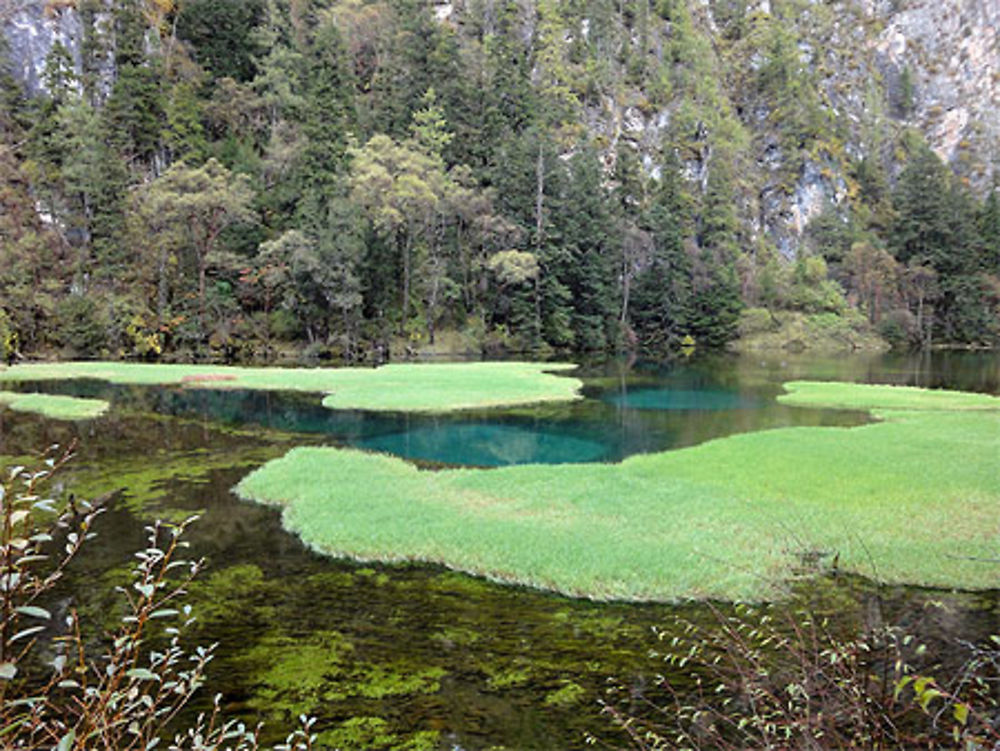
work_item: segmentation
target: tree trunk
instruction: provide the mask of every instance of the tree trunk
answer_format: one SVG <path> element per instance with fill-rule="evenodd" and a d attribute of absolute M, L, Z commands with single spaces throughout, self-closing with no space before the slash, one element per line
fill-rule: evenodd
<path fill-rule="evenodd" d="M 535 208 L 536 214 L 536 249 L 540 252 L 543 242 L 544 221 L 543 216 L 544 178 L 544 160 L 543 145 L 540 139 L 538 155 L 536 166 L 536 204 Z"/>
<path fill-rule="evenodd" d="M 158 274 L 157 307 L 158 323 L 162 326 L 164 322 L 166 312 L 168 291 L 168 286 L 166 273 L 168 253 L 165 247 L 161 250 L 158 268 Z"/>
<path fill-rule="evenodd" d="M 403 258 L 404 272 L 404 277 L 402 305 L 402 314 L 400 323 L 399 334 L 403 336 L 408 318 L 410 295 L 411 273 L 411 252 L 412 236 L 410 232 L 407 232 L 404 244 Z"/>
<path fill-rule="evenodd" d="M 631 276 L 629 272 L 629 267 L 628 260 L 623 249 L 622 266 L 622 304 L 620 321 L 622 325 L 626 325 L 630 294 L 630 288 Z"/>
<path fill-rule="evenodd" d="M 198 273 L 199 317 L 199 327 L 200 333 L 203 339 L 205 338 L 206 286 L 207 254 L 201 251 L 198 255 Z"/>

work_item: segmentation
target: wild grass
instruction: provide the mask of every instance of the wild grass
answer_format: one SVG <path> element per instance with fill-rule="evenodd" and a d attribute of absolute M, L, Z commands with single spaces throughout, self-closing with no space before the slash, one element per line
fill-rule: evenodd
<path fill-rule="evenodd" d="M 857 384 L 838 382 L 820 382 L 794 381 L 783 384 L 788 393 L 778 397 L 778 401 L 793 406 L 867 410 L 888 409 L 917 410 L 1000 410 L 1000 397 L 967 392 L 884 385 L 868 385 L 860 389 Z"/>
<path fill-rule="evenodd" d="M 36 393 L 21 393 L 0 391 L 0 404 L 16 411 L 38 414 L 52 419 L 69 420 L 83 420 L 96 418 L 108 410 L 110 404 L 104 400 L 79 398 L 67 396 Z"/>
<path fill-rule="evenodd" d="M 732 436 L 681 450 L 633 457 L 619 464 L 530 465 L 491 470 L 462 469 L 429 472 L 393 457 L 329 448 L 298 448 L 247 476 L 236 489 L 243 497 L 283 506 L 283 523 L 318 551 L 365 560 L 437 562 L 468 573 L 594 599 L 671 600 L 690 598 L 753 599 L 773 597 L 805 561 L 819 560 L 886 581 L 943 587 L 988 588 L 997 586 L 996 558 L 1000 535 L 1000 399 L 939 395 L 915 389 L 890 389 L 862 385 L 793 383 L 789 402 L 870 407 L 882 421 L 857 428 L 789 428 Z"/>
<path fill-rule="evenodd" d="M 0 381 L 28 381 L 91 378 L 119 384 L 182 385 L 189 387 L 303 391 L 326 394 L 322 404 L 332 409 L 356 409 L 384 411 L 433 412 L 578 399 L 580 380 L 553 374 L 576 366 L 564 363 L 478 362 L 471 363 L 391 364 L 376 368 L 339 368 L 293 369 L 220 367 L 204 365 L 170 365 L 106 362 L 68 362 L 19 365 L 0 371 Z"/>

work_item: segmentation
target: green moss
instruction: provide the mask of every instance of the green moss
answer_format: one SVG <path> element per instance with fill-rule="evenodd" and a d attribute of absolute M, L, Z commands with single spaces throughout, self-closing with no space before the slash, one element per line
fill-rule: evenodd
<path fill-rule="evenodd" d="M 359 663 L 348 669 L 327 684 L 323 697 L 327 700 L 342 700 L 353 697 L 373 699 L 437 693 L 440 689 L 440 680 L 447 672 L 441 668 L 432 666 L 418 669 L 412 666 L 402 664 L 388 665 Z"/>
<path fill-rule="evenodd" d="M 525 685 L 531 680 L 534 674 L 530 667 L 525 666 L 498 671 L 489 677 L 486 685 L 491 689 L 497 691 Z"/>
<path fill-rule="evenodd" d="M 742 312 L 739 324 L 740 338 L 730 344 L 728 348 L 740 352 L 779 351 L 783 350 L 819 352 L 880 352 L 888 349 L 888 345 L 856 311 L 850 311 L 840 314 L 830 312 L 809 314 L 791 311 L 772 312 L 758 308 L 752 308 Z"/>
<path fill-rule="evenodd" d="M 469 646 L 474 644 L 480 640 L 481 634 L 477 631 L 469 628 L 455 627 L 450 628 L 446 628 L 441 631 L 437 632 L 431 636 L 433 640 L 446 647 L 461 646 Z"/>
<path fill-rule="evenodd" d="M 249 703 L 253 707 L 284 718 L 313 713 L 324 700 L 331 675 L 338 675 L 354 648 L 342 634 L 335 632 L 317 632 L 310 635 L 308 640 L 285 637 L 265 638 L 246 654 L 244 661 L 254 666 L 265 666 L 258 678 L 259 686 Z"/>
<path fill-rule="evenodd" d="M 36 393 L 21 393 L 0 391 L 0 403 L 15 411 L 38 414 L 52 419 L 69 420 L 88 420 L 101 416 L 111 407 L 107 401 L 95 399 L 87 399 L 68 396 Z"/>
<path fill-rule="evenodd" d="M 245 655 L 243 661 L 255 671 L 262 667 L 258 679 L 259 685 L 249 705 L 287 719 L 302 713 L 313 713 L 332 702 L 382 699 L 435 693 L 440 690 L 440 679 L 446 674 L 442 668 L 434 666 L 417 666 L 409 664 L 367 662 L 357 658 L 353 644 L 342 634 L 335 632 L 316 632 L 306 638 L 266 637 Z"/>
<path fill-rule="evenodd" d="M 682 598 L 756 599 L 783 592 L 781 584 L 797 574 L 804 556 L 839 553 L 839 567 L 892 582 L 983 589 L 995 586 L 995 572 L 969 559 L 994 556 L 999 508 L 1000 400 L 982 396 L 943 397 L 938 393 L 859 385 L 795 384 L 785 400 L 873 408 L 882 422 L 854 428 L 803 427 L 736 435 L 681 450 L 632 457 L 618 465 L 530 465 L 492 470 L 421 471 L 400 459 L 350 450 L 300 448 L 250 474 L 237 488 L 241 496 L 284 506 L 283 523 L 318 551 L 365 560 L 424 560 L 493 579 L 599 599 L 668 600 Z M 457 577 L 443 579 L 441 586 L 462 589 L 468 580 Z"/>
<path fill-rule="evenodd" d="M 316 741 L 319 748 L 331 748 L 343 751 L 375 751 L 383 749 L 387 751 L 433 751 L 440 747 L 440 733 L 436 731 L 421 731 L 408 736 L 401 736 L 391 732 L 389 723 L 379 717 L 363 716 L 349 719 L 334 729 L 325 731 L 319 734 Z"/>
<path fill-rule="evenodd" d="M 72 468 L 72 487 L 77 495 L 87 498 L 96 498 L 109 493 L 121 491 L 121 505 L 136 515 L 147 517 L 153 514 L 162 519 L 177 520 L 191 516 L 192 509 L 170 509 L 163 507 L 171 498 L 172 485 L 178 482 L 194 483 L 209 482 L 213 472 L 242 466 L 255 466 L 280 455 L 285 450 L 280 446 L 252 446 L 226 451 L 197 450 L 181 452 L 159 451 L 151 455 L 133 455 L 117 458 L 107 457 L 97 465 Z"/>
<path fill-rule="evenodd" d="M 268 585 L 259 566 L 244 564 L 229 567 L 212 573 L 206 578 L 195 580 L 189 587 L 194 615 L 200 623 L 220 623 L 237 619 L 245 624 L 248 613 L 252 613 L 252 619 L 257 622 L 273 620 L 275 610 L 273 606 L 264 602 L 268 592 Z"/>
<path fill-rule="evenodd" d="M 355 717 L 341 724 L 335 729 L 326 731 L 319 735 L 317 742 L 323 747 L 342 749 L 372 749 L 385 748 L 397 740 L 397 736 L 389 731 L 389 724 L 384 720 L 377 717 Z"/>
<path fill-rule="evenodd" d="M 546 695 L 544 702 L 547 706 L 552 706 L 565 707 L 580 703 L 587 694 L 586 690 L 578 684 L 568 681 L 561 688 Z"/>
<path fill-rule="evenodd" d="M 355 577 L 351 573 L 345 572 L 322 572 L 308 577 L 306 581 L 308 585 L 324 590 L 330 590 L 343 589 L 354 586 L 355 582 Z"/>
<path fill-rule="evenodd" d="M 253 368 L 101 362 L 69 362 L 65 363 L 18 365 L 0 372 L 0 381 L 28 381 L 91 378 L 119 384 L 182 385 L 194 388 L 234 388 L 254 390 L 291 390 L 326 394 L 322 404 L 332 409 L 360 409 L 378 411 L 434 412 L 555 401 L 567 401 L 579 398 L 580 381 L 552 374 L 575 367 L 565 363 L 484 362 L 432 364 L 394 364 L 376 368 L 305 369 Z"/>

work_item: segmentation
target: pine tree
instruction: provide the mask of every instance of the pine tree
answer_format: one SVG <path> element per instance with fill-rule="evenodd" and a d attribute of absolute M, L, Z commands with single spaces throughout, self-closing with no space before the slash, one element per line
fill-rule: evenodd
<path fill-rule="evenodd" d="M 216 78 L 230 77 L 239 82 L 251 80 L 255 71 L 254 57 L 257 52 L 252 31 L 260 22 L 264 12 L 264 0 L 185 0 L 177 14 L 177 35 L 191 45 L 194 59 Z"/>
<path fill-rule="evenodd" d="M 343 177 L 346 165 L 347 135 L 351 131 L 354 118 L 352 97 L 353 83 L 351 71 L 340 32 L 331 19 L 326 19 L 320 25 L 304 50 L 304 66 L 301 128 L 305 140 L 299 171 L 300 186 L 305 200 L 316 202 L 316 198 L 307 195 L 313 191 L 325 199 L 334 196 L 337 181 Z"/>
<path fill-rule="evenodd" d="M 619 255 L 608 199 L 602 186 L 601 168 L 596 153 L 588 148 L 575 155 L 570 162 L 565 191 L 553 221 L 559 228 L 560 239 L 565 249 L 565 265 L 555 271 L 569 291 L 571 298 L 571 323 L 576 347 L 583 350 L 605 350 L 613 339 L 616 306 L 615 261 Z"/>
<path fill-rule="evenodd" d="M 890 235 L 890 244 L 896 258 L 905 264 L 914 258 L 939 270 L 953 270 L 951 255 L 950 200 L 950 182 L 947 169 L 935 153 L 922 144 L 916 150 L 900 176 L 892 199 L 898 216 Z"/>
<path fill-rule="evenodd" d="M 976 342 L 989 340 L 996 335 L 996 312 L 991 300 L 990 286 L 983 277 L 983 242 L 974 202 L 965 189 L 955 183 L 941 160 L 926 146 L 919 144 L 901 175 L 893 197 L 897 217 L 891 237 L 891 247 L 897 259 L 907 263 L 915 262 L 929 267 L 936 273 L 938 297 L 935 303 L 934 335 L 949 342 Z"/>
<path fill-rule="evenodd" d="M 1000 277 L 1000 198 L 998 194 L 1000 188 L 994 187 L 990 192 L 985 201 L 980 216 L 979 225 L 983 243 L 982 266 L 987 273 Z"/>
<path fill-rule="evenodd" d="M 734 206 L 733 178 L 730 171 L 731 156 L 720 150 L 712 160 L 700 218 L 699 251 L 692 264 L 692 289 L 687 320 L 690 335 L 700 344 L 711 346 L 721 346 L 734 337 L 742 302 L 740 286 L 736 268 L 739 251 L 738 241 L 739 225 Z"/>
<path fill-rule="evenodd" d="M 117 74 L 105 111 L 106 129 L 111 135 L 113 145 L 126 160 L 136 159 L 150 165 L 160 148 L 160 134 L 165 120 L 164 105 L 161 88 L 162 74 L 158 59 L 146 55 L 147 24 L 138 3 L 128 0 L 118 0 L 115 10 L 115 46 Z"/>
<path fill-rule="evenodd" d="M 648 266 L 637 276 L 631 315 L 632 324 L 641 343 L 649 347 L 663 347 L 675 344 L 689 333 L 691 310 L 691 263 L 684 246 L 685 211 L 678 183 L 678 175 L 675 162 L 668 162 L 663 171 L 659 184 L 653 193 L 652 202 L 642 217 L 642 226 L 653 237 L 653 251 Z"/>

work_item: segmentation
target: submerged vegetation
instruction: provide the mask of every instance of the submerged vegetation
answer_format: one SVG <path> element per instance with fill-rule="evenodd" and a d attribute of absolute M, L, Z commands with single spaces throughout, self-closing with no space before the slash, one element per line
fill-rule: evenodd
<path fill-rule="evenodd" d="M 281 749 L 569 748 L 598 722 L 597 691 L 617 671 L 628 705 L 673 710 L 670 729 L 618 714 L 638 746 L 736 747 L 943 745 L 941 714 L 965 746 L 997 745 L 991 717 L 974 712 L 1000 665 L 997 650 L 972 648 L 989 671 L 960 668 L 955 691 L 908 671 L 909 647 L 893 630 L 846 625 L 844 637 L 807 615 L 776 626 L 770 610 L 720 604 L 844 586 L 858 572 L 877 582 L 970 588 L 994 616 L 1000 500 L 1000 398 L 965 393 L 816 382 L 844 371 L 800 373 L 783 362 L 755 382 L 693 370 L 675 379 L 612 373 L 591 405 L 568 363 L 393 364 L 375 368 L 235 368 L 232 363 L 374 364 L 432 354 L 557 356 L 717 349 L 832 352 L 1000 346 L 1000 200 L 990 93 L 998 82 L 984 36 L 996 25 L 982 3 L 776 0 L 31 0 L 0 4 L 0 362 L 0 452 L 19 466 L 0 480 L 0 747 L 70 751 L 166 747 L 177 749 L 252 751 L 303 721 Z M 21 461 L 32 446 L 61 445 L 86 434 L 95 446 L 49 499 L 43 487 L 68 456 Z M 937 706 L 932 735 L 895 734 L 899 700 Z M 662 663 L 648 660 L 649 626 L 663 614 L 680 615 Z M 200 696 L 208 665 L 218 655 L 221 700 Z M 871 614 L 870 599 L 840 590 L 829 601 Z M 86 380 L 41 388 L 103 399 L 16 392 L 45 380 Z M 681 444 L 689 447 L 602 465 L 597 459 Z M 590 463 L 482 468 L 542 458 Z M 98 518 L 115 530 L 83 553 Z M 220 648 L 190 651 L 181 635 L 191 632 Z M 181 522 L 203 508 L 212 521 L 200 532 Z M 127 360 L 27 364 L 31 357 Z M 968 388 L 998 391 L 994 369 Z M 397 454 L 307 445 L 324 440 Z M 218 419 L 253 425 L 239 432 L 212 425 Z M 709 435 L 785 426 L 698 443 Z M 196 582 L 204 553 L 216 573 Z M 722 630 L 698 630 L 710 612 Z"/>
<path fill-rule="evenodd" d="M 332 409 L 360 409 L 376 411 L 436 412 L 578 399 L 581 382 L 575 378 L 556 376 L 553 372 L 573 369 L 575 365 L 561 363 L 485 362 L 433 364 L 392 364 L 374 368 L 299 368 L 291 369 L 97 362 L 68 362 L 19 365 L 0 372 L 0 381 L 33 381 L 90 378 L 119 384 L 178 385 L 195 388 L 304 391 L 326 394 L 322 404 Z M 56 403 L 63 397 L 49 397 Z"/>
<path fill-rule="evenodd" d="M 55 419 L 68 420 L 83 420 L 96 418 L 105 413 L 110 407 L 109 403 L 103 400 L 37 393 L 0 392 L 0 406 L 5 406 L 16 411 L 32 413 Z"/>
<path fill-rule="evenodd" d="M 269 359 L 279 354 L 375 361 L 452 341 L 464 352 L 661 349 L 692 340 L 713 347 L 734 338 L 743 308 L 844 318 L 831 326 L 871 342 L 874 330 L 902 347 L 941 342 L 990 345 L 1000 337 L 998 270 L 1000 211 L 991 181 L 993 125 L 966 112 L 956 131 L 941 122 L 941 84 L 927 85 L 932 55 L 972 57 L 961 85 L 989 92 L 990 58 L 973 52 L 976 12 L 954 12 L 953 36 L 901 45 L 901 60 L 886 60 L 881 36 L 900 4 L 657 0 L 511 0 L 436 4 L 402 0 L 38 0 L 12 4 L 0 41 L 0 356 L 48 352 L 87 357 Z M 933 150 L 952 137 L 958 142 L 946 165 Z M 900 66 L 918 66 L 911 80 L 903 87 Z M 983 93 L 971 112 L 992 109 Z"/>
<path fill-rule="evenodd" d="M 248 723 L 266 722 L 260 745 L 278 742 L 303 711 L 316 717 L 314 749 L 554 748 L 581 746 L 589 734 L 594 742 L 618 748 L 627 741 L 600 712 L 601 695 L 623 713 L 628 726 L 651 732 L 636 748 L 671 747 L 678 733 L 691 733 L 694 748 L 717 749 L 702 732 L 700 713 L 693 726 L 688 715 L 672 713 L 672 697 L 715 717 L 719 728 L 727 728 L 725 707 L 709 695 L 702 709 L 688 692 L 692 676 L 713 677 L 707 670 L 724 636 L 711 633 L 716 610 L 721 620 L 732 612 L 728 604 L 686 604 L 678 607 L 570 600 L 517 587 L 505 587 L 433 566 L 370 566 L 312 556 L 281 533 L 278 515 L 268 508 L 238 502 L 228 491 L 250 469 L 285 452 L 308 436 L 223 428 L 204 418 L 194 420 L 138 414 L 135 406 L 169 404 L 174 397 L 210 397 L 169 389 L 158 399 L 123 400 L 93 433 L 91 426 L 49 422 L 14 413 L 3 415 L 6 454 L 24 453 L 25 447 L 87 429 L 94 445 L 81 453 L 66 484 L 78 495 L 87 498 L 124 488 L 109 501 L 99 539 L 88 547 L 97 560 L 83 560 L 70 584 L 79 621 L 96 637 L 87 643 L 96 652 L 102 643 L 96 632 L 110 633 L 123 613 L 122 604 L 111 590 L 130 583 L 128 566 L 120 566 L 141 538 L 137 526 L 155 517 L 182 518 L 204 508 L 205 518 L 186 533 L 195 553 L 209 557 L 207 574 L 187 586 L 195 620 L 189 634 L 199 643 L 220 642 L 206 684 L 182 722 L 194 722 L 197 712 L 211 709 L 210 694 L 222 693 L 221 713 Z M 585 485 L 613 500 L 621 517 L 637 495 L 676 476 L 694 491 L 719 475 L 727 479 L 721 452 L 704 454 L 704 476 L 696 484 L 689 469 L 641 463 L 648 478 L 612 466 L 524 467 L 559 470 L 544 482 L 509 484 L 513 494 L 503 497 L 503 485 L 460 488 L 470 513 L 464 517 L 464 527 L 482 527 L 484 537 L 497 530 L 474 514 L 520 517 L 539 531 L 527 541 L 540 551 L 553 546 L 558 554 L 573 531 L 575 509 L 598 507 Z M 996 414 L 995 398 L 967 393 L 793 382 L 783 400 L 875 409 L 884 422 L 858 429 L 816 429 L 832 441 L 851 442 L 897 418 L 926 417 L 929 430 L 938 415 L 985 418 Z M 825 613 L 845 613 L 832 629 L 849 658 L 870 642 L 862 618 L 882 619 L 881 594 L 870 584 L 850 576 L 820 576 L 790 585 L 793 599 L 764 612 L 781 614 L 817 601 Z M 916 590 L 884 589 L 891 604 L 884 615 L 915 633 L 932 621 L 931 630 L 953 645 L 956 633 L 982 638 L 996 598 L 991 594 L 918 593 Z M 755 725 L 748 729 L 769 734 L 772 717 L 792 727 L 830 732 L 847 727 L 832 717 L 834 725 L 808 725 L 814 707 L 845 707 L 837 702 L 856 693 L 860 702 L 881 701 L 880 686 L 860 681 L 834 686 L 840 693 L 822 695 L 824 683 L 802 683 L 812 695 L 784 704 L 762 705 L 761 714 L 745 714 Z M 754 680 L 730 685 L 732 702 L 785 688 L 783 657 L 748 644 Z M 789 525 L 778 576 L 843 569 Z M 687 389 L 706 386 L 706 369 L 697 367 L 658 380 L 647 373 L 602 384 L 612 392 L 642 395 L 664 382 Z M 965 673 L 934 664 L 943 650 L 929 644 L 927 659 L 914 663 L 913 678 L 933 674 L 940 682 L 919 684 L 926 691 L 951 690 L 950 677 Z M 381 482 L 378 472 L 315 473 L 315 480 L 358 493 Z M 864 439 L 856 450 L 871 457 L 859 467 L 849 451 L 828 453 L 831 462 L 852 465 L 875 484 L 881 475 L 869 471 L 881 442 Z M 735 387 L 731 375 L 713 374 L 711 382 L 729 391 L 706 392 L 711 405 L 717 396 L 757 393 L 747 382 L 761 377 L 757 361 L 753 376 L 743 373 Z M 828 362 L 783 370 L 799 377 L 845 377 Z M 387 511 L 382 525 L 427 503 L 403 486 L 400 492 L 411 496 Z M 553 412 L 575 408 L 569 403 L 508 411 L 549 421 Z M 690 619 L 702 629 L 675 649 L 668 642 L 682 634 L 673 617 Z M 684 668 L 649 657 L 649 649 L 682 659 L 689 648 L 701 642 L 702 651 L 687 657 Z M 605 536 L 644 557 L 631 530 Z M 900 360 L 872 372 L 870 363 L 856 373 L 879 378 L 900 372 Z M 663 389 L 681 399 L 660 409 L 691 408 L 693 391 Z M 409 470 L 405 477 L 433 483 L 453 473 Z M 966 431 L 971 460 L 967 466 L 975 475 L 978 431 Z M 606 551 L 582 537 L 585 546 L 574 566 Z M 897 511 L 915 529 L 926 523 L 920 514 L 905 506 Z M 986 558 L 991 541 L 963 548 L 970 558 Z M 977 703 L 969 698 L 968 733 L 978 732 Z M 701 523 L 667 506 L 660 517 L 674 514 L 678 526 Z M 992 371 L 954 384 L 991 386 Z M 775 443 L 752 459 L 764 471 Z M 913 709 L 908 689 L 891 709 Z M 942 433 L 946 452 L 958 440 L 947 425 Z M 664 641 L 653 643 L 650 626 L 664 624 Z M 959 610 L 926 608 L 926 600 L 942 600 Z M 647 539 L 663 543 L 662 527 L 649 527 Z M 974 509 L 969 523 L 984 525 L 988 515 Z M 509 551 L 525 540 L 494 538 Z M 256 395 L 280 412 L 285 404 L 273 397 Z M 938 699 L 930 705 L 950 711 L 954 701 Z M 722 416 L 718 411 L 700 412 L 700 422 Z M 759 747 L 737 735 L 735 748 Z M 923 458 L 930 454 L 930 439 L 918 447 Z M 622 692 L 608 697 L 602 690 L 615 684 Z M 540 504 L 551 497 L 552 519 Z M 707 499 L 692 491 L 690 506 Z M 805 437 L 812 431 L 772 431 Z M 744 402 L 725 403 L 741 414 Z M 470 470 L 473 480 L 493 473 Z M 822 643 L 816 660 L 830 656 Z M 905 715 L 920 720 L 920 706 Z M 638 509 L 639 523 L 652 516 Z M 657 707 L 652 719 L 642 707 Z M 968 561 L 990 572 L 992 565 Z"/>
<path fill-rule="evenodd" d="M 870 409 L 882 422 L 855 428 L 788 428 L 728 437 L 690 448 L 630 458 L 617 465 L 532 465 L 492 470 L 461 469 L 426 472 L 393 457 L 327 448 L 297 448 L 246 477 L 236 489 L 243 497 L 283 506 L 284 525 L 320 552 L 366 560 L 438 562 L 473 574 L 596 599 L 670 600 L 684 598 L 752 599 L 772 596 L 803 562 L 814 561 L 890 582 L 977 589 L 995 586 L 995 571 L 974 559 L 992 556 L 1000 491 L 995 462 L 1000 448 L 1000 398 L 857 385 L 793 383 L 788 400 Z"/>
<path fill-rule="evenodd" d="M 258 731 L 220 716 L 219 703 L 189 726 L 176 725 L 176 718 L 204 684 L 213 649 L 182 645 L 181 632 L 191 625 L 190 608 L 183 603 L 187 587 L 200 571 L 204 561 L 186 558 L 187 543 L 181 537 L 193 518 L 175 526 L 157 523 L 146 528 L 145 548 L 136 554 L 122 586 L 116 589 L 123 614 L 109 634 L 94 633 L 100 624 L 81 618 L 77 607 L 52 607 L 51 600 L 72 561 L 93 536 L 93 524 L 106 509 L 82 499 L 65 505 L 47 494 L 53 478 L 71 458 L 72 452 L 54 445 L 36 466 L 4 468 L 0 485 L 0 612 L 0 722 L 5 750 L 52 748 L 62 751 L 150 749 L 172 736 L 172 748 L 190 748 L 202 751 L 257 751 Z M 304 729 L 289 735 L 282 751 L 310 751 L 309 723 L 303 719 Z"/>

